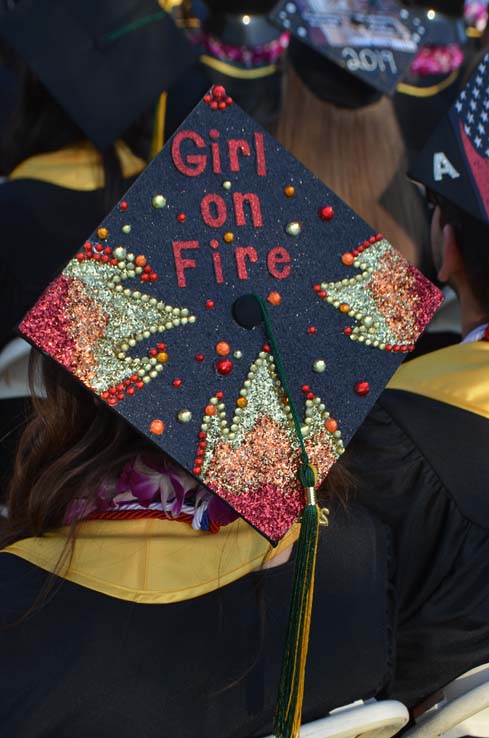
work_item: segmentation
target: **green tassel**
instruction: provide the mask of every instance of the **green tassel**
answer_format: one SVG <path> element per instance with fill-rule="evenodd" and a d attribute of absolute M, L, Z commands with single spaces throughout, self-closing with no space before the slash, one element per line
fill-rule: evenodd
<path fill-rule="evenodd" d="M 313 467 L 304 463 L 299 472 L 300 481 L 309 483 L 304 485 L 309 500 L 303 510 L 300 535 L 297 546 L 296 560 L 285 649 L 283 659 L 275 717 L 275 738 L 298 738 L 300 731 L 305 673 L 312 608 L 319 525 L 319 509 L 314 498 L 314 486 L 316 477 Z"/>

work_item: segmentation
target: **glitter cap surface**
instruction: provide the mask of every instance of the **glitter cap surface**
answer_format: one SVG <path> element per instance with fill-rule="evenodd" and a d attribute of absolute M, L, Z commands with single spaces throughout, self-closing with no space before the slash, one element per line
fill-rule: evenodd
<path fill-rule="evenodd" d="M 54 280 L 19 326 L 24 337 L 65 367 L 84 385 L 215 492 L 272 542 L 279 540 L 300 515 L 305 499 L 297 476 L 301 453 L 293 417 L 294 408 L 310 460 L 317 468 L 319 486 L 374 402 L 441 302 L 441 293 L 333 193 L 251 119 L 218 87 L 212 88 L 129 191 Z"/>
<path fill-rule="evenodd" d="M 476 69 L 450 109 L 437 126 L 410 170 L 410 176 L 421 182 L 430 190 L 444 197 L 452 203 L 484 223 L 489 222 L 489 54 L 485 54 Z"/>
<path fill-rule="evenodd" d="M 384 94 L 392 94 L 422 45 L 426 31 L 421 12 L 413 12 L 394 0 L 345 0 L 341 2 L 334 0 L 283 0 L 275 7 L 270 19 L 289 32 L 298 40 L 360 80 Z M 334 83 L 334 75 L 330 70 L 325 76 Z M 313 59 L 308 57 L 302 67 L 307 63 L 314 67 Z M 349 84 L 346 78 L 344 84 Z"/>

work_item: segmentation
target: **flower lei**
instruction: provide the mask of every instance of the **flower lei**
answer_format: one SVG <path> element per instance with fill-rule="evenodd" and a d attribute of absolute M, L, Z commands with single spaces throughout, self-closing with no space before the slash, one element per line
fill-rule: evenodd
<path fill-rule="evenodd" d="M 284 32 L 277 38 L 266 44 L 255 46 L 236 46 L 225 43 L 211 34 L 202 31 L 197 40 L 201 45 L 206 53 L 213 57 L 225 62 L 241 65 L 247 68 L 254 68 L 266 65 L 275 64 L 280 58 L 288 47 L 290 36 L 289 32 Z"/>
<path fill-rule="evenodd" d="M 447 74 L 459 68 L 463 62 L 464 58 L 463 52 L 457 44 L 451 44 L 446 46 L 427 46 L 422 48 L 411 64 L 410 71 L 414 74 L 418 74 L 422 76 L 441 74 Z"/>
<path fill-rule="evenodd" d="M 156 517 L 188 523 L 194 530 L 218 532 L 219 528 L 234 521 L 238 516 L 228 505 L 201 485 L 183 469 L 169 460 L 158 464 L 138 456 L 126 464 L 117 480 L 106 480 L 97 489 L 93 498 L 75 498 L 69 505 L 65 515 L 64 523 L 69 524 L 81 519 L 126 519 L 146 517 Z"/>

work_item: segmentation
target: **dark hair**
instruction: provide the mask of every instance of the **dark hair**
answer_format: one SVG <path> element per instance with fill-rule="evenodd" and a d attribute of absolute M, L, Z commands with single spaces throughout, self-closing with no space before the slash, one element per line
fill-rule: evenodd
<path fill-rule="evenodd" d="M 460 250 L 468 282 L 473 294 L 483 311 L 489 314 L 489 225 L 474 217 L 465 211 L 459 208 L 444 198 L 436 194 L 432 197 L 440 209 L 440 223 L 442 227 L 448 223 L 454 228 L 456 240 Z"/>
<path fill-rule="evenodd" d="M 21 437 L 16 457 L 13 476 L 9 484 L 8 518 L 0 533 L 0 550 L 20 539 L 40 536 L 63 525 L 66 510 L 72 499 L 79 497 L 93 499 L 97 489 L 104 480 L 118 476 L 126 462 L 141 453 L 159 453 L 152 444 L 97 398 L 91 398 L 86 389 L 63 368 L 34 350 L 31 355 L 30 372 L 33 414 Z M 334 498 L 345 504 L 351 480 L 347 472 L 335 464 L 322 488 L 321 496 L 332 502 Z M 71 532 L 71 539 L 75 534 L 75 520 Z"/>

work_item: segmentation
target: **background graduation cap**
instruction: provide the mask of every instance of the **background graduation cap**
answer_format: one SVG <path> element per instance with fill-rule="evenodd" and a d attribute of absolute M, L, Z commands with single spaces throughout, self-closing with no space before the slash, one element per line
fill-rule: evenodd
<path fill-rule="evenodd" d="M 229 93 L 247 113 L 251 115 L 263 125 L 268 126 L 274 121 L 280 109 L 282 90 L 282 58 L 288 43 L 288 34 L 280 30 L 269 21 L 268 14 L 276 0 L 205 0 L 206 12 L 198 39 L 203 50 L 202 61 L 212 82 L 218 85 L 224 85 Z"/>
<path fill-rule="evenodd" d="M 480 221 L 487 223 L 489 218 L 489 55 L 486 53 L 453 105 L 434 131 L 421 154 L 410 169 L 410 175 L 425 184 L 427 188 L 445 198 Z"/>
<path fill-rule="evenodd" d="M 232 102 L 223 88 L 214 87 L 47 290 L 19 326 L 24 337 L 67 369 L 101 399 L 199 479 L 269 540 L 278 541 L 301 515 L 289 625 L 277 707 L 276 736 L 298 736 L 320 514 L 314 493 L 406 353 L 410 350 L 441 300 L 439 291 L 339 199 Z"/>
<path fill-rule="evenodd" d="M 156 0 L 100 0 L 89 2 L 85 0 L 21 0 L 4 4 L 0 19 L 0 36 L 19 53 L 52 95 L 93 143 L 102 151 L 112 143 L 143 113 L 155 103 L 161 93 L 169 88 L 195 61 L 195 53 L 183 34 L 175 25 L 172 18 L 160 8 Z"/>
<path fill-rule="evenodd" d="M 281 27 L 291 32 L 293 36 L 356 77 L 384 94 L 391 94 L 421 46 L 425 35 L 425 28 L 419 16 L 393 0 L 350 0 L 340 3 L 330 0 L 282 0 L 271 14 L 271 19 Z"/>

